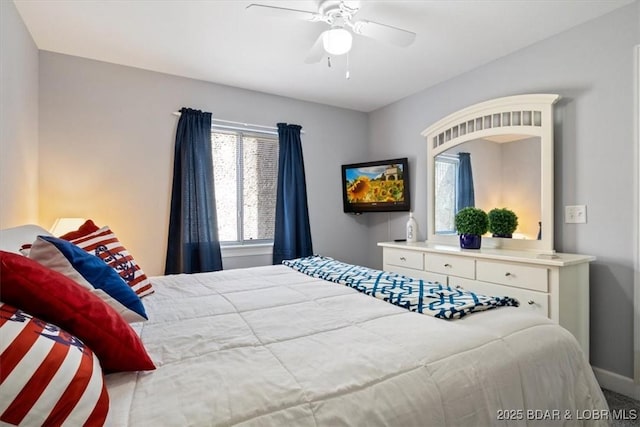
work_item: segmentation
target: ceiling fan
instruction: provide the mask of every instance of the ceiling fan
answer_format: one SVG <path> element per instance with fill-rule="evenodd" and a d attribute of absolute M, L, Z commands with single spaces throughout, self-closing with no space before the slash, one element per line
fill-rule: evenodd
<path fill-rule="evenodd" d="M 319 62 L 325 55 L 336 56 L 349 52 L 352 46 L 353 33 L 402 47 L 406 47 L 413 43 L 417 33 L 380 23 L 366 20 L 356 20 L 355 16 L 360 8 L 360 1 L 338 0 L 319 0 L 318 12 L 314 12 L 280 7 L 256 4 L 247 5 L 247 9 L 267 15 L 286 18 L 287 17 L 314 22 L 324 22 L 331 27 L 322 32 L 317 39 L 306 58 L 305 62 L 310 64 Z"/>

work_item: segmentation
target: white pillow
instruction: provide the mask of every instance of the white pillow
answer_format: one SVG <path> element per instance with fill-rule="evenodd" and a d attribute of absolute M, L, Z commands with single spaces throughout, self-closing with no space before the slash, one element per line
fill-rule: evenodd
<path fill-rule="evenodd" d="M 13 253 L 20 254 L 20 250 L 23 245 L 28 243 L 29 244 L 33 243 L 36 239 L 38 235 L 42 235 L 53 236 L 50 232 L 40 226 L 31 224 L 0 230 L 0 250 Z"/>

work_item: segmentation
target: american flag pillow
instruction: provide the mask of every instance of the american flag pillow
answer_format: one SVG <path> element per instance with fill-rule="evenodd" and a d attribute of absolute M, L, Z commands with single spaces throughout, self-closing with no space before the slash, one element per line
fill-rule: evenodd
<path fill-rule="evenodd" d="M 94 353 L 77 338 L 54 325 L 45 322 L 7 304 L 0 302 L 0 392 L 0 422 L 17 425 L 104 425 L 109 407 L 109 401 L 100 364 Z"/>
<path fill-rule="evenodd" d="M 98 257 L 114 269 L 129 285 L 140 298 L 154 292 L 152 285 L 143 271 L 137 264 L 131 255 L 120 242 L 108 226 L 104 226 L 96 231 L 70 241 L 86 251 Z"/>

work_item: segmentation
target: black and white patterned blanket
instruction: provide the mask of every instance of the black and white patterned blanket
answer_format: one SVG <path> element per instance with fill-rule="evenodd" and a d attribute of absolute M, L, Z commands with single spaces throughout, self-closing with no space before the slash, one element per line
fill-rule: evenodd
<path fill-rule="evenodd" d="M 283 264 L 310 276 L 349 286 L 359 291 L 412 311 L 448 320 L 462 317 L 472 312 L 481 311 L 503 306 L 516 306 L 520 305 L 516 299 L 504 296 L 500 297 L 485 296 L 439 284 L 409 277 L 398 274 L 340 262 L 328 257 L 318 256 L 312 256 L 290 260 L 284 260 Z"/>

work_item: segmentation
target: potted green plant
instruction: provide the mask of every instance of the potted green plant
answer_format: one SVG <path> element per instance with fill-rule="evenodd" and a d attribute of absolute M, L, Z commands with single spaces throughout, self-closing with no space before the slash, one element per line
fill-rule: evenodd
<path fill-rule="evenodd" d="M 455 217 L 455 226 L 457 231 L 460 236 L 460 246 L 464 249 L 479 249 L 481 245 L 481 236 L 488 231 L 488 218 L 486 213 L 481 209 L 473 207 L 467 207 L 460 210 Z"/>
<path fill-rule="evenodd" d="M 493 237 L 511 238 L 518 225 L 517 215 L 512 211 L 506 208 L 495 208 L 488 212 L 488 228 Z"/>

